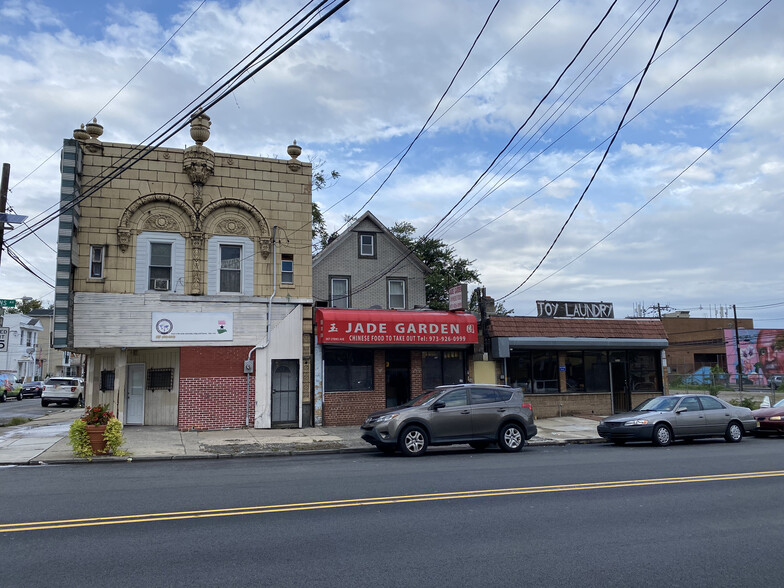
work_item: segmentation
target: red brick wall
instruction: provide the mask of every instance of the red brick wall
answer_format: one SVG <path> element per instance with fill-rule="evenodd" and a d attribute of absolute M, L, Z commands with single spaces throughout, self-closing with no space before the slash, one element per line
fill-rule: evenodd
<path fill-rule="evenodd" d="M 180 366 L 178 424 L 178 429 L 182 431 L 240 428 L 245 426 L 247 377 L 243 372 L 243 364 L 252 346 L 241 347 L 181 347 L 180 352 Z M 252 426 L 254 419 L 255 389 L 255 379 L 252 375 L 250 379 L 249 422 Z"/>
<path fill-rule="evenodd" d="M 384 350 L 374 350 L 374 387 L 373 391 L 347 392 L 328 392 L 324 394 L 323 425 L 328 426 L 345 426 L 360 425 L 370 412 L 385 408 L 386 404 L 385 395 L 385 381 L 386 371 Z"/>

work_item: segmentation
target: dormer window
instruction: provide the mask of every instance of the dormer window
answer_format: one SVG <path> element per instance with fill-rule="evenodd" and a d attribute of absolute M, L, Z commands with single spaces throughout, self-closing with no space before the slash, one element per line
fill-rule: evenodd
<path fill-rule="evenodd" d="M 359 233 L 359 257 L 364 258 L 376 258 L 376 241 L 374 233 Z"/>

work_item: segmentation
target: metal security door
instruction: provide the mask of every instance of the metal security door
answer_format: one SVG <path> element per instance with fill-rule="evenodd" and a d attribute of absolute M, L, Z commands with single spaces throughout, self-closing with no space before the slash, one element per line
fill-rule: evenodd
<path fill-rule="evenodd" d="M 126 393 L 127 403 L 127 409 L 125 422 L 129 425 L 144 425 L 145 379 L 146 372 L 145 364 L 128 364 L 127 387 Z"/>
<path fill-rule="evenodd" d="M 299 397 L 298 388 L 298 360 L 272 360 L 272 392 L 271 407 L 272 411 L 271 420 L 272 426 L 289 426 L 298 424 L 298 401 Z"/>

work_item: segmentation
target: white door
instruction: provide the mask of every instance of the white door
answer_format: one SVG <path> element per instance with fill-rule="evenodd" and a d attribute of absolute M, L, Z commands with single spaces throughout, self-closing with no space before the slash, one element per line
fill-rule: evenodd
<path fill-rule="evenodd" d="M 128 364 L 127 368 L 128 372 L 126 389 L 127 399 L 126 424 L 131 425 L 144 425 L 145 373 L 146 375 L 145 364 Z"/>

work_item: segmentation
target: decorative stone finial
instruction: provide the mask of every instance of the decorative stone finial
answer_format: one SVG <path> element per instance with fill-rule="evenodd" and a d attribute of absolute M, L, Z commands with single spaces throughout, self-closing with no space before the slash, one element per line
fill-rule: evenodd
<path fill-rule="evenodd" d="M 89 135 L 91 139 L 95 140 L 103 134 L 104 127 L 98 123 L 95 117 L 92 122 L 87 123 L 85 130 Z"/>
<path fill-rule="evenodd" d="M 183 170 L 188 176 L 192 184 L 197 188 L 194 198 L 194 203 L 198 210 L 201 206 L 202 201 L 201 188 L 214 173 L 215 156 L 213 152 L 202 144 L 209 139 L 211 122 L 209 117 L 199 108 L 191 116 L 191 124 L 190 133 L 196 144 L 185 149 L 183 160 Z"/>
<path fill-rule="evenodd" d="M 200 146 L 210 138 L 210 128 L 211 124 L 210 117 L 203 113 L 200 107 L 191 117 L 191 125 L 190 134 L 193 140 Z"/>
<path fill-rule="evenodd" d="M 287 147 L 287 153 L 291 158 L 287 164 L 290 170 L 294 172 L 298 172 L 301 168 L 301 164 L 297 158 L 302 153 L 302 149 L 297 143 L 295 139 L 292 144 Z"/>
<path fill-rule="evenodd" d="M 79 129 L 75 129 L 73 132 L 73 138 L 79 141 L 85 141 L 90 138 L 89 134 L 85 129 L 85 125 L 82 123 Z"/>

